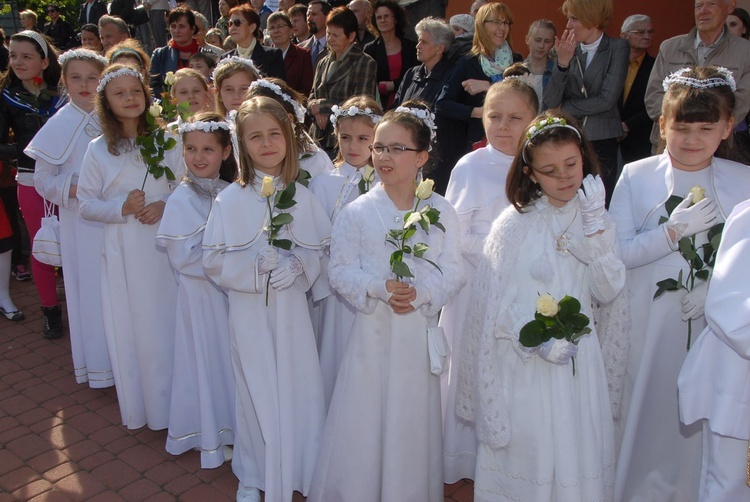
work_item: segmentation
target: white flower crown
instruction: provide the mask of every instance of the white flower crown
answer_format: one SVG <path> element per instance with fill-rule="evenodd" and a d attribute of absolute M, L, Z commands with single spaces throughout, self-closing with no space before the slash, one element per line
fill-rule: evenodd
<path fill-rule="evenodd" d="M 107 59 L 91 50 L 83 48 L 79 48 L 77 49 L 69 50 L 62 54 L 58 59 L 58 63 L 62 66 L 68 61 L 73 60 L 82 60 L 93 59 L 105 66 L 109 65 Z"/>
<path fill-rule="evenodd" d="M 399 106 L 394 111 L 398 113 L 408 113 L 414 116 L 423 122 L 427 126 L 430 131 L 430 145 L 427 151 L 432 151 L 432 143 L 435 141 L 437 128 L 435 124 L 435 115 L 431 112 L 424 109 Z"/>
<path fill-rule="evenodd" d="M 532 125 L 527 131 L 525 140 L 522 147 L 521 152 L 523 160 L 528 164 L 528 161 L 525 154 L 529 142 L 542 133 L 550 129 L 557 128 L 566 128 L 574 131 L 579 138 L 582 139 L 580 131 L 576 128 L 568 124 L 564 118 L 554 117 L 548 117 Z"/>
<path fill-rule="evenodd" d="M 198 131 L 206 132 L 207 133 L 216 131 L 220 129 L 232 132 L 229 125 L 226 121 L 205 121 L 183 122 L 178 119 L 179 124 L 178 127 L 178 131 L 181 135 L 189 132 Z"/>
<path fill-rule="evenodd" d="M 124 76 L 132 76 L 138 78 L 144 84 L 143 75 L 137 69 L 130 67 L 123 67 L 112 72 L 106 74 L 101 78 L 97 87 L 97 93 L 102 92 L 109 82 L 119 77 Z"/>
<path fill-rule="evenodd" d="M 351 106 L 345 109 L 340 107 L 337 105 L 333 105 L 331 109 L 332 114 L 330 118 L 331 123 L 335 128 L 339 117 L 353 117 L 358 115 L 370 117 L 370 118 L 375 125 L 382 119 L 382 116 L 376 114 L 369 108 L 361 109 L 355 106 Z"/>
<path fill-rule="evenodd" d="M 285 101 L 292 105 L 295 111 L 295 115 L 299 123 L 304 124 L 306 111 L 304 107 L 289 95 L 283 92 L 280 86 L 265 79 L 260 79 L 251 83 L 250 88 L 251 89 L 258 87 L 264 87 L 269 89 L 280 97 Z"/>
<path fill-rule="evenodd" d="M 228 64 L 233 63 L 240 63 L 245 65 L 252 69 L 256 74 L 259 74 L 258 70 L 254 63 L 251 59 L 247 58 L 243 58 L 238 56 L 231 56 L 220 60 L 212 73 L 212 81 L 216 80 L 217 73 L 219 69 Z"/>
<path fill-rule="evenodd" d="M 663 82 L 663 90 L 666 92 L 672 84 L 679 84 L 698 89 L 704 89 L 723 86 L 729 86 L 734 93 L 737 89 L 736 82 L 731 71 L 723 67 L 716 67 L 716 70 L 724 77 L 713 77 L 705 79 L 699 79 L 685 76 L 685 73 L 691 71 L 691 68 L 683 68 L 667 76 Z"/>

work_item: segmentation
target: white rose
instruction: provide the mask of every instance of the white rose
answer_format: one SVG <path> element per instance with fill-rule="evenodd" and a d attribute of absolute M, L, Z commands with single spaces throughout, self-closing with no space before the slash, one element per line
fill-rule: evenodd
<path fill-rule="evenodd" d="M 155 103 L 150 106 L 149 110 L 149 114 L 155 118 L 160 117 L 163 109 L 162 108 L 158 103 Z"/>
<path fill-rule="evenodd" d="M 366 165 L 363 170 L 362 178 L 367 182 L 373 182 L 374 180 L 374 167 L 370 165 Z"/>
<path fill-rule="evenodd" d="M 545 293 L 545 294 L 539 296 L 536 302 L 536 309 L 538 313 L 544 316 L 550 317 L 554 317 L 559 311 L 559 306 L 556 300 L 549 294 Z"/>
<path fill-rule="evenodd" d="M 419 185 L 416 190 L 416 197 L 420 200 L 425 200 L 430 198 L 433 192 L 434 181 L 430 179 L 424 179 Z"/>
<path fill-rule="evenodd" d="M 693 204 L 695 204 L 699 202 L 705 198 L 705 190 L 703 187 L 699 186 L 694 186 L 690 189 L 690 193 L 693 194 Z"/>
<path fill-rule="evenodd" d="M 404 224 L 404 229 L 408 229 L 412 225 L 418 223 L 422 218 L 421 212 L 415 211 L 410 214 L 410 215 Z"/>
<path fill-rule="evenodd" d="M 164 83 L 169 86 L 175 85 L 174 84 L 175 80 L 175 76 L 174 72 L 170 71 L 168 71 L 165 75 L 164 79 Z"/>
<path fill-rule="evenodd" d="M 261 195 L 265 197 L 269 197 L 273 195 L 275 191 L 273 177 L 269 176 L 264 176 L 262 182 L 261 191 Z"/>

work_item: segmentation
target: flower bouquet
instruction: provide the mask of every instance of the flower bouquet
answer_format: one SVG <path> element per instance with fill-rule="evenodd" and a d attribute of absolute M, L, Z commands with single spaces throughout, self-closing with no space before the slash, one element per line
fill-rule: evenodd
<path fill-rule="evenodd" d="M 273 177 L 269 176 L 265 176 L 262 181 L 261 190 L 261 195 L 266 198 L 267 205 L 269 213 L 269 223 L 265 228 L 268 238 L 268 244 L 280 249 L 290 250 L 292 246 L 292 241 L 287 239 L 277 239 L 284 225 L 290 224 L 294 219 L 292 214 L 280 211 L 293 207 L 297 203 L 294 199 L 296 192 L 296 186 L 295 182 L 291 182 L 282 190 L 275 190 Z M 269 272 L 266 285 L 266 307 L 268 304 L 268 296 L 271 276 Z M 275 209 L 278 213 L 274 216 Z"/>

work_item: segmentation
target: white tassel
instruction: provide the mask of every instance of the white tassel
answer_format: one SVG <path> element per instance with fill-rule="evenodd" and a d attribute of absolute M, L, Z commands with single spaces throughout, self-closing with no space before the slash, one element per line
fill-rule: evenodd
<path fill-rule="evenodd" d="M 532 263 L 530 272 L 533 279 L 546 285 L 551 284 L 554 277 L 554 272 L 546 250 Z"/>

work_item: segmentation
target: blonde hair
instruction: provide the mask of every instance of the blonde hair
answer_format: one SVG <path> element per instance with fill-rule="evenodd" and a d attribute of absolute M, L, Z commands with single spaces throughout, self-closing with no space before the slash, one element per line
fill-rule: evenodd
<path fill-rule="evenodd" d="M 598 28 L 602 30 L 606 29 L 612 17 L 614 11 L 613 0 L 565 0 L 562 6 L 562 12 L 567 17 L 573 16 L 579 19 L 586 28 Z"/>
<path fill-rule="evenodd" d="M 227 111 L 228 111 L 221 99 L 221 94 L 220 92 L 223 81 L 238 73 L 244 73 L 249 77 L 251 82 L 255 81 L 261 78 L 260 74 L 252 67 L 246 64 L 239 62 L 229 62 L 218 67 L 214 72 L 214 87 L 216 90 L 216 110 L 221 114 L 226 115 Z"/>
<path fill-rule="evenodd" d="M 38 16 L 33 10 L 27 9 L 20 12 L 19 13 L 19 17 L 24 18 L 32 19 L 34 20 L 34 24 L 36 25 L 38 21 Z"/>
<path fill-rule="evenodd" d="M 201 84 L 206 92 L 210 89 L 209 85 L 204 76 L 198 71 L 194 69 L 190 68 L 182 68 L 175 72 L 174 75 L 175 79 L 171 89 L 172 96 L 174 97 L 175 88 L 177 84 L 181 79 L 190 78 L 194 78 L 200 81 Z"/>
<path fill-rule="evenodd" d="M 509 7 L 503 3 L 499 2 L 491 2 L 482 6 L 476 14 L 472 48 L 469 55 L 479 55 L 483 54 L 494 60 L 494 56 L 495 52 L 492 48 L 494 44 L 489 35 L 484 27 L 484 22 L 494 17 L 500 20 L 511 22 L 505 39 L 512 51 L 512 44 L 511 40 L 513 17 Z"/>
<path fill-rule="evenodd" d="M 285 185 L 295 181 L 299 174 L 299 164 L 297 143 L 291 123 L 285 109 L 276 100 L 263 96 L 256 96 L 244 102 L 238 110 L 236 118 L 236 126 L 238 142 L 239 170 L 238 183 L 243 187 L 254 181 L 256 174 L 252 159 L 247 151 L 243 142 L 245 131 L 245 123 L 255 115 L 264 114 L 274 119 L 281 129 L 286 143 L 286 150 L 280 174 Z"/>
<path fill-rule="evenodd" d="M 139 70 L 143 75 L 146 82 L 148 82 L 150 77 L 149 73 L 151 60 L 139 41 L 133 38 L 129 38 L 109 48 L 105 56 L 111 65 L 117 63 L 116 59 L 123 58 L 131 58 L 137 60 L 140 66 Z"/>
<path fill-rule="evenodd" d="M 532 116 L 536 116 L 539 109 L 539 102 L 538 97 L 534 89 L 526 82 L 518 78 L 506 78 L 504 80 L 492 84 L 486 94 L 484 104 L 489 103 L 498 96 L 506 92 L 514 92 L 529 106 Z M 483 115 L 490 112 L 490 107 L 484 105 Z"/>

